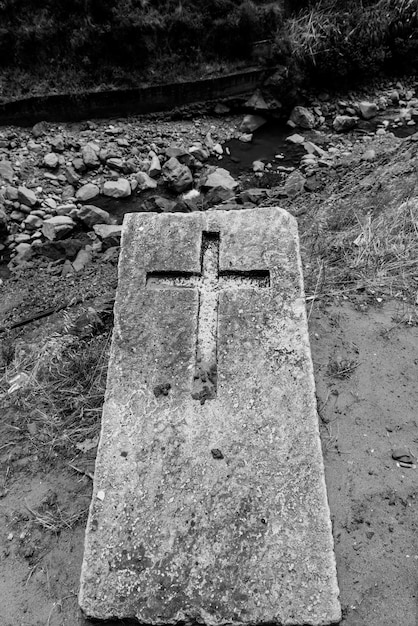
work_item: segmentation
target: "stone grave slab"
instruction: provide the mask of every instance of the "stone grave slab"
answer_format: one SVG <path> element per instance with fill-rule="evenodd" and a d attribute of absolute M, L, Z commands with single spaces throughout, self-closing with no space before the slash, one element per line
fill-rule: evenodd
<path fill-rule="evenodd" d="M 115 320 L 102 425 L 86 539 L 79 602 L 86 615 L 95 619 L 132 618 L 143 624 L 166 625 L 197 622 L 210 625 L 237 624 L 323 625 L 337 623 L 341 618 L 332 534 L 321 453 L 296 220 L 279 207 L 250 210 L 179 214 L 127 214 L 123 229 Z"/>

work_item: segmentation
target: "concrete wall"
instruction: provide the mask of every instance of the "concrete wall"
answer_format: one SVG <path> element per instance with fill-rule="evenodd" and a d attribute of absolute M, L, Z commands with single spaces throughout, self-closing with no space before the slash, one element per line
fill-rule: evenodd
<path fill-rule="evenodd" d="M 36 97 L 0 104 L 0 124 L 31 125 L 42 120 L 53 122 L 68 121 L 140 114 L 168 110 L 186 104 L 223 98 L 249 92 L 261 85 L 266 71 L 260 68 L 251 68 L 244 71 L 206 79 L 117 91 L 88 92 L 80 94 L 67 94 Z"/>

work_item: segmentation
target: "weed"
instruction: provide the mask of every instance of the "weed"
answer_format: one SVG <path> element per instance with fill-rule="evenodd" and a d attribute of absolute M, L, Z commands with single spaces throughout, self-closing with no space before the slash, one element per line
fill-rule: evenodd
<path fill-rule="evenodd" d="M 97 437 L 100 429 L 100 417 L 105 388 L 110 331 L 85 340 L 71 334 L 54 334 L 41 344 L 17 345 L 13 361 L 0 379 L 0 405 L 9 402 L 22 409 L 36 427 L 30 439 L 40 457 L 47 458 L 59 453 L 64 456 L 73 455 L 76 444 Z"/>

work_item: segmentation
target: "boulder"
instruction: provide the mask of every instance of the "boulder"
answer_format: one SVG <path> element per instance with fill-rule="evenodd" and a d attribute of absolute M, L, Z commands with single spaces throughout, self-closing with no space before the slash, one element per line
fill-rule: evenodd
<path fill-rule="evenodd" d="M 163 166 L 162 170 L 164 177 L 167 182 L 178 194 L 188 189 L 192 185 L 193 179 L 192 174 L 189 168 L 181 163 L 177 158 L 173 156 Z"/>
<path fill-rule="evenodd" d="M 98 186 L 92 183 L 87 183 L 77 190 L 76 195 L 76 199 L 82 202 L 86 202 L 96 197 L 100 194 L 100 190 Z"/>
<path fill-rule="evenodd" d="M 363 101 L 359 103 L 359 108 L 361 115 L 363 119 L 367 120 L 371 119 L 377 115 L 379 111 L 378 105 L 375 103 L 370 102 L 366 101 Z"/>
<path fill-rule="evenodd" d="M 314 128 L 315 124 L 315 116 L 310 110 L 305 107 L 301 106 L 295 106 L 290 115 L 290 120 L 295 126 L 306 129 L 310 129 Z"/>
<path fill-rule="evenodd" d="M 202 182 L 202 186 L 206 188 L 220 188 L 232 190 L 236 188 L 238 184 L 227 170 L 223 168 L 211 168 L 211 171 L 204 177 Z"/>
<path fill-rule="evenodd" d="M 238 140 L 244 143 L 249 143 L 251 142 L 253 138 L 253 134 L 251 133 L 244 133 L 238 137 Z"/>
<path fill-rule="evenodd" d="M 131 194 L 131 189 L 130 184 L 128 180 L 120 177 L 117 181 L 108 181 L 104 183 L 103 188 L 103 194 L 109 197 L 118 198 L 129 197 Z"/>
<path fill-rule="evenodd" d="M 337 115 L 333 122 L 333 129 L 337 132 L 347 132 L 352 129 L 356 127 L 358 121 L 357 117 L 345 115 Z"/>
<path fill-rule="evenodd" d="M 83 147 L 81 152 L 83 161 L 86 167 L 93 169 L 99 166 L 100 163 L 99 156 L 100 147 L 96 144 L 92 142 L 90 142 Z"/>
<path fill-rule="evenodd" d="M 75 226 L 75 222 L 68 216 L 55 216 L 44 220 L 42 228 L 42 232 L 46 238 L 52 241 L 56 239 L 61 239 L 71 232 Z"/>
<path fill-rule="evenodd" d="M 9 161 L 5 160 L 1 160 L 3 161 L 0 161 L 0 181 L 5 181 L 11 183 L 13 179 L 14 173 L 12 165 Z"/>
<path fill-rule="evenodd" d="M 250 114 L 245 116 L 240 125 L 240 131 L 245 134 L 252 133 L 266 123 L 266 119 L 260 116 Z"/>
<path fill-rule="evenodd" d="M 43 165 L 48 168 L 50 169 L 54 169 L 58 167 L 59 163 L 59 159 L 56 153 L 54 152 L 50 152 L 45 155 L 43 159 Z"/>
<path fill-rule="evenodd" d="M 37 198 L 35 194 L 32 190 L 27 188 L 23 186 L 18 186 L 18 199 L 20 203 L 29 207 L 35 206 L 37 202 Z"/>
<path fill-rule="evenodd" d="M 151 189 L 155 189 L 157 186 L 157 182 L 146 173 L 144 172 L 138 172 L 135 174 L 135 178 L 138 184 L 136 188 L 140 191 L 142 191 Z"/>
<path fill-rule="evenodd" d="M 113 220 L 110 214 L 106 211 L 100 208 L 93 205 L 85 205 L 77 212 L 77 218 L 85 224 L 90 227 L 96 224 L 111 224 Z"/>

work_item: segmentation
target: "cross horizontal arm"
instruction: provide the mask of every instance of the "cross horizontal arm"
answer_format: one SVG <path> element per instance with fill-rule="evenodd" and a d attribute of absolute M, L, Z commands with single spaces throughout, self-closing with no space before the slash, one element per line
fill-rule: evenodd
<path fill-rule="evenodd" d="M 201 275 L 197 273 L 172 271 L 150 272 L 147 275 L 146 284 L 147 288 L 156 289 L 163 287 L 173 287 L 188 288 L 199 287 L 202 279 Z"/>
<path fill-rule="evenodd" d="M 228 271 L 219 271 L 219 286 L 225 288 L 252 288 L 250 287 L 259 288 L 270 288 L 270 272 L 263 270 L 241 271 L 234 270 Z"/>

